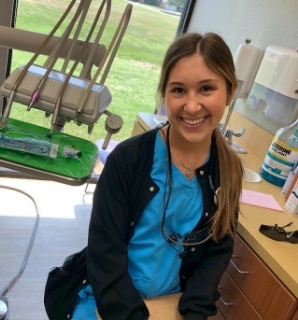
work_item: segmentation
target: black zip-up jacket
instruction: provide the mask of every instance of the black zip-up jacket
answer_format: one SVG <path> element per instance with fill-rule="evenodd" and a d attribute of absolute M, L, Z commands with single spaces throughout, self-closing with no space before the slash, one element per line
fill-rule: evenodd
<path fill-rule="evenodd" d="M 128 264 L 127 245 L 147 204 L 159 190 L 158 186 L 154 183 L 150 176 L 153 160 L 153 155 L 157 128 L 141 135 L 128 139 L 117 146 L 109 156 L 95 189 L 89 233 L 87 256 L 87 265 L 88 275 L 94 294 L 99 313 L 104 320 L 145 320 L 149 318 L 148 310 L 143 300 L 134 286 L 128 271 Z M 180 282 L 183 293 L 179 302 L 179 310 L 186 320 L 200 320 L 216 313 L 216 307 L 214 303 L 219 297 L 217 289 L 221 276 L 225 270 L 231 257 L 234 243 L 233 238 L 227 236 L 221 241 L 216 243 L 211 239 L 201 245 L 190 247 L 182 254 L 182 262 L 180 270 Z M 201 230 L 210 226 L 210 221 L 216 210 L 214 190 L 219 187 L 219 175 L 217 150 L 213 138 L 211 148 L 210 159 L 206 164 L 196 170 L 196 175 L 201 186 L 203 197 L 203 215 L 194 230 Z M 208 229 L 200 240 L 195 238 L 190 241 L 198 242 L 208 235 Z"/>

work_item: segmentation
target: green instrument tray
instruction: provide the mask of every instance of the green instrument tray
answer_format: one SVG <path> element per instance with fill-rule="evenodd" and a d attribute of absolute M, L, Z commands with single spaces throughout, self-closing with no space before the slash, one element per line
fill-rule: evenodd
<path fill-rule="evenodd" d="M 62 132 L 54 132 L 49 138 L 50 129 L 13 119 L 9 119 L 8 123 L 5 129 L 0 129 L 0 133 L 10 138 L 31 138 L 58 144 L 58 152 L 56 158 L 51 158 L 46 156 L 34 154 L 24 151 L 8 149 L 0 145 L 0 165 L 11 169 L 35 175 L 44 178 L 72 185 L 81 185 L 85 183 L 91 175 L 98 158 L 98 151 L 97 147 L 94 143 L 87 140 L 66 134 Z M 64 147 L 70 147 L 80 151 L 80 157 L 66 157 L 61 154 Z"/>

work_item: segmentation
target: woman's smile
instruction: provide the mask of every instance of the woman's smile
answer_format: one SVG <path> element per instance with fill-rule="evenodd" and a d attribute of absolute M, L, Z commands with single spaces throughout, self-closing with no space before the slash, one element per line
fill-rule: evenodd
<path fill-rule="evenodd" d="M 201 123 L 204 122 L 207 117 L 206 115 L 206 117 L 202 117 L 194 119 L 184 118 L 181 119 L 187 124 L 190 125 L 196 125 Z"/>

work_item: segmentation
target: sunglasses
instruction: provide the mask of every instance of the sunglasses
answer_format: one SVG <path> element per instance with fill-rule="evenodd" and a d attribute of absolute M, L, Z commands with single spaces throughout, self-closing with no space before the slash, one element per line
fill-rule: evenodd
<path fill-rule="evenodd" d="M 274 226 L 262 225 L 260 226 L 259 231 L 266 236 L 276 241 L 285 241 L 293 244 L 297 244 L 298 242 L 298 230 L 286 232 L 284 228 L 291 226 L 294 222 L 291 222 L 286 225 L 282 227 L 279 227 L 276 223 Z"/>

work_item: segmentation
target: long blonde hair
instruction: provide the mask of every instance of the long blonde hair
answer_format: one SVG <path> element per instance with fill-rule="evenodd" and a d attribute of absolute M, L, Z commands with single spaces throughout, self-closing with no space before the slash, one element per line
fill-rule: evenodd
<path fill-rule="evenodd" d="M 238 156 L 225 141 L 220 131 L 217 129 L 213 132 L 215 138 L 218 151 L 220 178 L 220 188 L 217 195 L 218 199 L 218 210 L 213 219 L 212 230 L 214 230 L 213 239 L 217 241 L 222 238 L 225 234 L 234 235 L 236 228 L 236 218 L 240 209 L 240 197 L 242 189 L 243 169 L 242 163 Z"/>
<path fill-rule="evenodd" d="M 237 81 L 235 73 L 235 68 L 231 51 L 223 39 L 218 35 L 214 33 L 207 33 L 203 35 L 196 33 L 186 33 L 175 40 L 166 53 L 162 66 L 160 78 L 157 90 L 158 102 L 160 106 L 164 103 L 166 87 L 170 72 L 178 61 L 182 58 L 190 56 L 196 53 L 200 54 L 211 71 L 225 78 L 228 99 L 230 103 L 237 86 Z M 217 145 L 218 153 L 220 176 L 220 190 L 217 196 L 219 201 L 218 210 L 213 219 L 212 223 L 211 232 L 213 232 L 213 239 L 216 241 L 224 237 L 226 234 L 233 235 L 236 229 L 237 213 L 239 210 L 240 197 L 242 188 L 243 168 L 242 164 L 239 158 L 226 142 L 218 129 L 215 129 L 213 133 Z"/>

